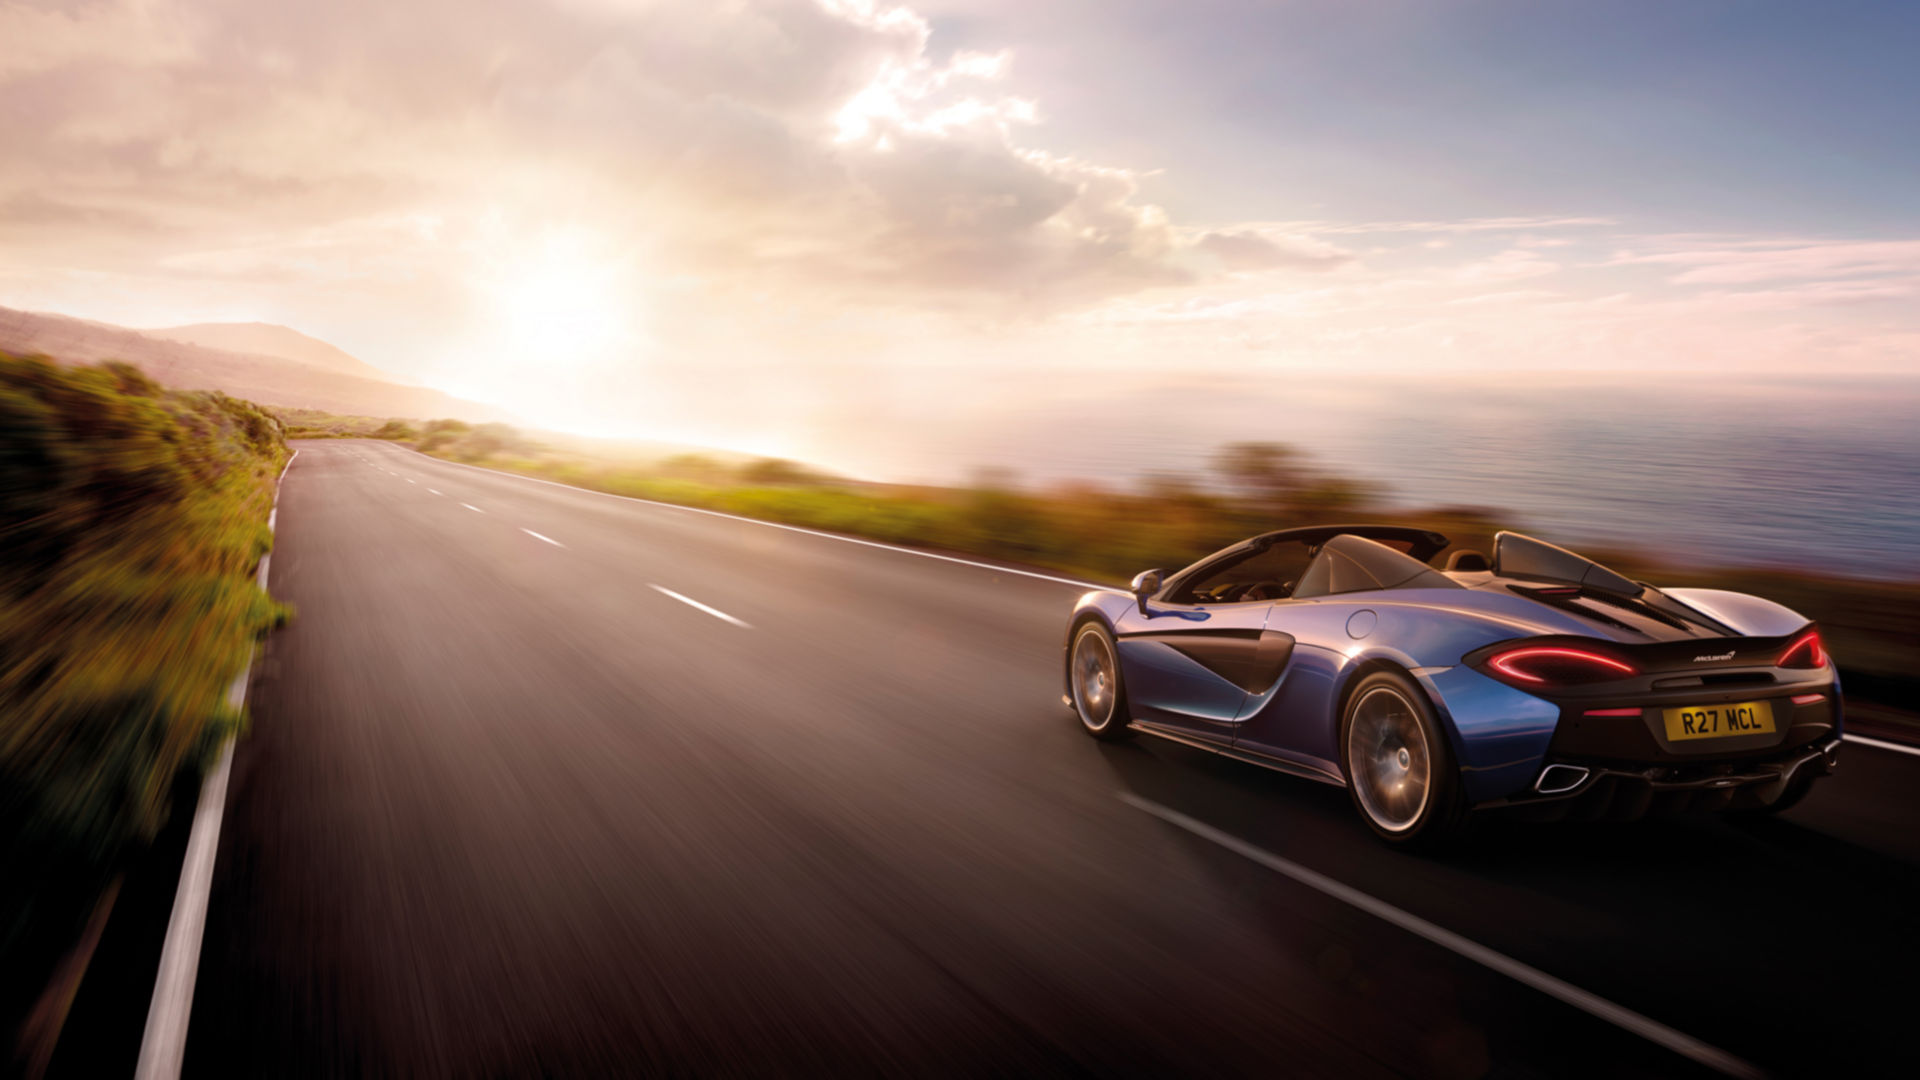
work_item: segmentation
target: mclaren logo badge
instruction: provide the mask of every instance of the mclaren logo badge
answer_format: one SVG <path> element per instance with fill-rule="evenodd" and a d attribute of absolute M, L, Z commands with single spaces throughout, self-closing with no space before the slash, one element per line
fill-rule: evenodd
<path fill-rule="evenodd" d="M 1695 656 L 1694 663 L 1732 660 L 1737 651 L 1730 651 L 1724 654 Z"/>

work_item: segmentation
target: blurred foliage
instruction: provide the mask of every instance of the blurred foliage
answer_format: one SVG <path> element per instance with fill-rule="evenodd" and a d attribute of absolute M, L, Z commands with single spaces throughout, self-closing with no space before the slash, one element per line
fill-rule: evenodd
<path fill-rule="evenodd" d="M 555 451 L 500 423 L 477 426 L 440 419 L 423 425 L 415 447 L 440 456 L 618 494 L 695 506 L 902 544 L 1033 564 L 1116 584 L 1149 567 L 1177 568 L 1253 534 L 1292 526 L 1347 521 L 1407 524 L 1438 530 L 1451 537 L 1453 547 L 1490 551 L 1497 530 L 1524 527 L 1506 511 L 1479 507 L 1393 509 L 1373 486 L 1323 470 L 1290 445 L 1258 442 L 1229 444 L 1213 455 L 1210 475 L 1155 474 L 1129 491 L 1082 481 L 1029 490 L 1004 471 L 984 471 L 962 488 L 870 484 L 831 476 L 803 464 L 771 458 L 732 464 L 708 454 L 683 453 L 642 464 L 620 464 L 580 453 Z M 1907 695 L 1915 678 L 1910 659 L 1920 653 L 1920 585 L 1830 576 L 1807 570 L 1678 566 L 1643 553 L 1588 550 L 1589 555 L 1639 580 L 1750 592 L 1773 599 L 1818 620 L 1849 678 L 1881 695 Z M 313 427 L 357 427 L 373 435 L 384 421 L 330 417 Z"/>
<path fill-rule="evenodd" d="M 338 415 L 310 409 L 275 407 L 261 407 L 264 411 L 279 420 L 283 426 L 286 438 L 367 438 L 384 437 L 378 433 L 389 425 L 411 427 L 404 422 L 375 417 Z"/>
<path fill-rule="evenodd" d="M 1221 451 L 1215 480 L 1177 475 L 1153 475 L 1133 492 L 1080 481 L 1030 491 L 1004 470 L 985 470 L 964 488 L 872 484 L 833 476 L 801 463 L 767 457 L 733 465 L 708 454 L 681 453 L 636 466 L 552 450 L 501 424 L 468 429 L 454 420 L 426 423 L 415 447 L 444 458 L 514 471 L 616 494 L 705 508 L 898 543 L 1033 564 L 1107 580 L 1122 581 L 1147 565 L 1177 567 L 1257 532 L 1349 516 L 1437 525 L 1488 544 L 1495 527 L 1486 511 L 1452 510 L 1411 515 L 1381 511 L 1370 487 L 1316 469 L 1292 448 L 1275 444 L 1239 444 Z"/>
<path fill-rule="evenodd" d="M 252 642 L 281 615 L 251 575 L 272 541 L 267 526 L 276 476 L 287 456 L 280 421 L 252 405 L 215 392 L 167 391 L 127 364 L 73 367 L 0 353 L 0 845 L 4 845 L 4 959 L 10 967 L 21 960 L 17 947 L 63 941 L 61 921 L 87 917 L 86 897 L 154 836 L 166 818 L 177 780 L 195 778 L 242 719 L 224 700 L 228 686 L 249 659 Z"/>
<path fill-rule="evenodd" d="M 423 426 L 415 443 L 417 448 L 430 452 L 444 447 L 454 442 L 472 430 L 470 425 L 462 421 L 450 419 L 443 419 L 429 422 Z"/>
<path fill-rule="evenodd" d="M 422 438 L 416 443 L 417 448 L 457 461 L 468 462 L 483 462 L 499 457 L 527 457 L 539 453 L 539 445 L 504 423 L 486 423 L 471 425 L 455 420 L 435 420 L 425 425 Z"/>

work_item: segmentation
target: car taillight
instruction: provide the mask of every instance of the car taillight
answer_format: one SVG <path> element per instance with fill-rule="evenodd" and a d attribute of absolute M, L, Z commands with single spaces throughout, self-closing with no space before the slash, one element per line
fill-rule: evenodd
<path fill-rule="evenodd" d="M 1827 659 L 1818 631 L 1809 631 L 1790 643 L 1777 662 L 1777 666 L 1785 668 L 1798 668 L 1811 669 L 1825 666 Z"/>
<path fill-rule="evenodd" d="M 1486 669 L 1497 677 L 1522 686 L 1539 687 L 1599 682 L 1637 674 L 1638 668 L 1617 658 L 1588 650 L 1559 646 L 1523 646 L 1498 653 L 1485 660 Z"/>

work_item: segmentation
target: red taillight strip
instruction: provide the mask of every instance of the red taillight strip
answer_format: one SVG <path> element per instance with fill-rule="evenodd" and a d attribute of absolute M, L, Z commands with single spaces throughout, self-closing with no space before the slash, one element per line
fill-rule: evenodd
<path fill-rule="evenodd" d="M 1544 683 L 1548 681 L 1543 677 L 1517 670 L 1512 665 L 1515 661 L 1529 657 L 1548 656 L 1568 658 L 1600 664 L 1630 675 L 1636 673 L 1636 669 L 1626 663 L 1601 655 L 1576 649 L 1545 647 L 1518 648 L 1499 654 L 1488 661 L 1488 666 L 1511 678 L 1537 683 Z"/>
<path fill-rule="evenodd" d="M 1586 710 L 1584 715 L 1590 717 L 1638 717 L 1642 715 L 1642 710 L 1638 708 L 1613 708 L 1605 709 Z"/>
<path fill-rule="evenodd" d="M 1791 698 L 1792 703 L 1797 706 L 1801 706 L 1814 704 L 1826 700 L 1826 695 L 1822 693 L 1809 693 L 1795 696 Z"/>
<path fill-rule="evenodd" d="M 1791 643 L 1776 662 L 1776 666 L 1786 667 L 1795 654 L 1803 649 L 1810 649 L 1810 667 L 1824 666 L 1827 658 L 1818 631 L 1810 630 Z"/>

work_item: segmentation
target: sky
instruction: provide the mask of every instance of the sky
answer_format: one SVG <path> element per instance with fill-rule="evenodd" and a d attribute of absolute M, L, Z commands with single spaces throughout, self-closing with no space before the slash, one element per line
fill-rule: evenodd
<path fill-rule="evenodd" d="M 1535 0 L 918 0 L 904 7 L 866 0 L 342 0 L 262 4 L 251 0 L 0 1 L 0 304 L 147 327 L 220 320 L 276 321 L 325 339 L 398 376 L 506 407 L 540 426 L 805 454 L 809 433 L 878 417 L 1206 376 L 1282 386 L 1289 375 L 1520 377 L 1566 372 L 1764 375 L 1920 372 L 1920 5 L 1709 0 L 1540 3 Z"/>

